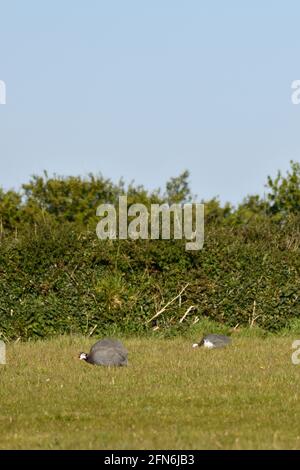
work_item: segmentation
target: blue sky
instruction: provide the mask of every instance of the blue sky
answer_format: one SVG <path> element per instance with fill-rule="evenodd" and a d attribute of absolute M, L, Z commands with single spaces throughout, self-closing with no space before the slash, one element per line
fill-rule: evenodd
<path fill-rule="evenodd" d="M 239 202 L 246 194 L 263 193 L 268 173 L 274 175 L 278 169 L 287 170 L 291 159 L 300 161 L 300 107 L 291 104 L 291 82 L 300 78 L 300 36 L 299 31 L 300 3 L 296 1 L 241 2 L 236 0 L 202 2 L 198 0 L 100 0 L 76 1 L 0 0 L 0 79 L 5 81 L 7 88 L 7 105 L 0 105 L 0 185 L 5 188 L 18 187 L 33 174 L 41 173 L 45 168 L 49 173 L 81 175 L 100 172 L 116 181 L 123 176 L 127 182 L 133 180 L 150 188 L 162 187 L 167 179 L 187 168 L 191 171 L 192 191 L 204 199 L 219 195 L 222 201 Z"/>

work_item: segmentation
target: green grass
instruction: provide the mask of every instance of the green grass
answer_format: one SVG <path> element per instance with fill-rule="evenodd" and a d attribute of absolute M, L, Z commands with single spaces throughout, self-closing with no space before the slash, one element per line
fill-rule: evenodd
<path fill-rule="evenodd" d="M 7 348 L 7 366 L 0 366 L 0 449 L 263 449 L 300 449 L 300 367 L 291 364 L 292 342 L 298 336 L 266 337 L 236 335 L 231 346 L 223 350 L 192 350 L 190 338 L 128 338 L 123 340 L 130 352 L 128 367 L 115 369 L 96 367 L 78 360 L 78 352 L 88 349 L 95 340 L 77 337 L 62 337 L 45 341 L 11 344 Z"/>

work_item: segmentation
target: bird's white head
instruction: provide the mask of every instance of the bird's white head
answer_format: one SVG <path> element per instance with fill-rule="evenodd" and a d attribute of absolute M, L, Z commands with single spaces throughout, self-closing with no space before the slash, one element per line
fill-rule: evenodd
<path fill-rule="evenodd" d="M 79 356 L 79 359 L 82 360 L 87 360 L 87 354 L 83 352 L 81 352 Z"/>

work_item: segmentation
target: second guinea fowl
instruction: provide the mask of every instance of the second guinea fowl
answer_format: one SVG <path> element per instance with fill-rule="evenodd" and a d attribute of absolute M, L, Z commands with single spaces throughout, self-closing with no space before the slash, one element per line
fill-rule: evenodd
<path fill-rule="evenodd" d="M 205 336 L 204 336 L 200 342 L 199 343 L 195 343 L 193 344 L 193 348 L 199 347 L 202 346 L 209 349 L 218 348 L 220 348 L 226 346 L 231 342 L 231 338 L 227 336 L 218 334 L 209 334 Z"/>
<path fill-rule="evenodd" d="M 105 338 L 96 342 L 91 348 L 88 354 L 84 352 L 80 353 L 79 359 L 84 360 L 89 363 L 94 365 L 111 366 L 126 366 L 128 362 L 128 353 L 127 351 L 121 342 L 117 340 L 113 340 L 109 338 Z"/>

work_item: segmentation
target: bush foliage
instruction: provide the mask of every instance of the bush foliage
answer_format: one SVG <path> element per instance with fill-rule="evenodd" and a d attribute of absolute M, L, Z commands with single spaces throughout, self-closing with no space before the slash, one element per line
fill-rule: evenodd
<path fill-rule="evenodd" d="M 300 316 L 299 294 L 300 288 L 299 228 L 300 224 L 299 203 L 300 186 L 299 165 L 292 163 L 292 173 L 268 182 L 269 194 L 263 201 L 259 196 L 248 197 L 237 209 L 228 204 L 222 207 L 216 198 L 206 203 L 205 245 L 202 251 L 185 252 L 185 241 L 141 240 L 98 240 L 95 229 L 98 220 L 95 214 L 97 206 L 103 202 L 116 203 L 119 195 L 128 194 L 128 203 L 142 202 L 148 205 L 154 202 L 184 202 L 192 199 L 188 183 L 188 171 L 167 183 L 165 192 L 158 190 L 151 192 L 133 184 L 126 187 L 122 181 L 116 184 L 99 176 L 60 178 L 47 176 L 35 177 L 23 187 L 23 192 L 0 191 L 0 335 L 6 339 L 44 337 L 65 333 L 101 333 L 115 325 L 125 331 L 144 331 L 157 327 L 179 332 L 205 317 L 229 326 L 256 325 L 268 330 L 278 330 Z M 182 291 L 181 295 L 177 298 L 153 320 L 150 319 Z M 292 183 L 292 193 L 287 197 L 288 185 Z M 188 315 L 180 322 L 188 309 Z"/>

